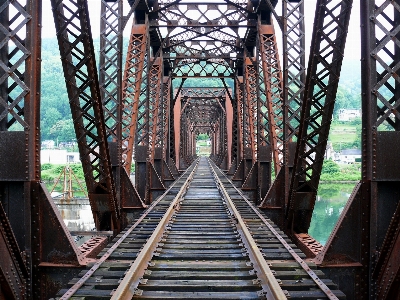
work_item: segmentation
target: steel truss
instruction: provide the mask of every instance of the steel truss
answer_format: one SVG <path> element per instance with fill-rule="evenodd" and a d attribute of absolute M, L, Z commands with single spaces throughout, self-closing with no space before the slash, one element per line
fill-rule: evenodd
<path fill-rule="evenodd" d="M 400 1 L 362 1 L 360 5 L 361 9 L 361 22 L 362 52 L 361 57 L 362 73 L 362 179 L 355 188 L 322 252 L 317 257 L 317 262 L 321 263 L 348 293 L 349 297 L 356 299 L 395 299 L 399 297 L 397 282 L 400 276 L 398 255 L 400 247 L 399 226 L 400 215 L 398 189 L 400 178 L 398 166 L 398 153 L 392 149 L 397 149 L 400 136 L 399 93 L 399 33 Z M 346 243 L 352 247 L 345 247 Z"/>
<path fill-rule="evenodd" d="M 296 154 L 290 188 L 287 212 L 287 227 L 297 233 L 307 233 L 310 224 L 320 177 L 333 111 L 347 33 L 351 9 L 352 1 L 318 1 L 316 10 L 311 49 L 299 130 Z"/>
<path fill-rule="evenodd" d="M 42 10 L 41 1 L 20 1 L 3 1 L 0 6 L 0 156 L 1 163 L 0 174 L 0 234 L 2 253 L 0 261 L 1 285 L 1 297 L 5 299 L 24 299 L 28 298 L 45 299 L 56 293 L 59 288 L 54 282 L 65 283 L 63 277 L 76 267 L 88 263 L 73 241 L 40 176 L 40 102 L 41 28 Z M 45 266 L 53 266 L 50 273 Z"/>
<path fill-rule="evenodd" d="M 300 122 L 300 115 L 304 93 L 305 83 L 305 44 L 304 11 L 304 1 L 292 2 L 286 0 L 282 2 L 282 11 L 284 12 L 283 25 L 283 86 L 285 87 L 282 91 L 283 100 L 282 113 L 283 124 L 282 137 L 282 157 L 280 160 L 281 168 L 276 174 L 276 178 L 260 206 L 269 210 L 270 217 L 277 223 L 283 226 L 284 222 L 284 212 L 289 196 L 289 186 L 294 160 L 295 149 Z"/>
<path fill-rule="evenodd" d="M 83 0 L 51 0 L 59 46 L 75 130 L 90 202 L 97 230 L 108 230 L 112 229 L 119 230 L 120 206 L 117 199 L 111 167 L 106 127 L 104 119 L 103 106 L 98 78 L 88 12 L 87 2 Z"/>
<path fill-rule="evenodd" d="M 398 297 L 400 233 L 400 205 L 398 189 L 400 160 L 395 150 L 399 147 L 400 116 L 399 112 L 400 0 L 361 1 L 363 118 L 362 141 L 362 179 L 351 196 L 336 227 L 324 248 L 307 235 L 320 178 L 340 73 L 352 0 L 317 0 L 307 79 L 305 70 L 304 1 L 282 0 L 282 19 L 274 9 L 276 1 L 223 0 L 211 3 L 186 3 L 182 1 L 128 1 L 132 6 L 129 16 L 123 16 L 123 0 L 101 0 L 100 68 L 97 72 L 87 0 L 51 0 L 70 105 L 90 202 L 97 229 L 116 233 L 131 220 L 136 211 L 150 203 L 196 159 L 196 136 L 206 132 L 211 138 L 211 158 L 235 180 L 271 218 L 286 230 L 296 243 L 338 283 L 349 299 L 394 299 Z M 76 247 L 40 177 L 40 44 L 41 0 L 3 0 L 0 5 L 0 193 L 0 245 L 4 245 L 0 265 L 0 291 L 5 298 L 49 299 L 66 280 L 88 263 L 88 256 Z M 131 14 L 135 14 L 124 69 L 122 64 L 123 44 L 122 32 Z M 272 15 L 283 32 L 283 69 L 281 69 Z M 193 87 L 192 83 L 198 78 L 219 78 L 220 87 Z M 128 178 L 135 163 L 135 185 Z M 271 186 L 271 162 L 277 175 Z"/>
<path fill-rule="evenodd" d="M 123 212 L 123 220 L 122 222 L 125 226 L 129 221 L 126 215 L 129 209 L 144 207 L 144 204 L 139 195 L 135 187 L 133 186 L 128 174 L 129 170 L 123 168 L 126 164 L 123 158 L 123 151 L 126 152 L 126 147 L 124 147 L 122 141 L 123 133 L 130 130 L 130 124 L 125 127 L 126 122 L 122 122 L 123 114 L 123 98 L 122 90 L 124 86 L 122 82 L 122 46 L 123 7 L 122 0 L 114 2 L 107 2 L 103 0 L 101 7 L 101 18 L 100 22 L 101 26 L 100 39 L 100 66 L 99 81 L 104 113 L 108 144 L 109 146 L 111 163 L 116 187 L 116 196 Z"/>

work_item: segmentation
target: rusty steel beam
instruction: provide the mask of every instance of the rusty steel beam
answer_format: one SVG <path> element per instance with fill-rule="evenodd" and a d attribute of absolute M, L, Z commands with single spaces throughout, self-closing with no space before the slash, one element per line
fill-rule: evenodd
<path fill-rule="evenodd" d="M 14 299 L 21 299 L 26 297 L 31 292 L 26 290 L 26 283 L 30 276 L 28 272 L 27 266 L 24 261 L 19 247 L 15 237 L 9 220 L 1 202 L 0 205 L 0 249 L 1 253 L 0 260 L 0 275 L 2 279 L 0 295 L 5 298 Z"/>
<path fill-rule="evenodd" d="M 32 220 L 37 221 L 31 210 L 31 204 L 32 182 L 39 182 L 40 178 L 40 124 L 39 120 L 40 110 L 40 53 L 41 39 L 40 30 L 35 30 L 41 22 L 41 1 L 31 3 L 2 1 L 0 7 L 0 25 L 2 29 L 0 33 L 0 202 L 0 224 L 1 238 L 0 245 L 1 249 L 0 270 L 2 280 L 0 284 L 0 296 L 5 299 L 21 299 L 32 295 L 32 271 L 34 264 L 37 268 L 38 263 L 32 259 Z M 24 251 L 28 256 L 23 256 Z"/>
<path fill-rule="evenodd" d="M 103 109 L 107 135 L 107 139 L 117 143 L 121 141 L 121 102 L 122 93 L 121 89 L 122 85 L 122 31 L 123 5 L 122 0 L 111 2 L 103 0 L 101 2 L 100 29 L 100 58 L 99 77 L 100 91 L 103 103 Z M 118 149 L 117 154 L 118 163 L 120 163 L 121 149 L 121 145 L 117 145 Z"/>
<path fill-rule="evenodd" d="M 152 59 L 151 67 L 150 67 L 148 75 L 149 103 L 149 120 L 148 118 L 149 126 L 149 161 L 147 162 L 148 166 L 149 178 L 148 186 L 150 199 L 147 203 L 151 203 L 159 193 L 165 190 L 162 174 L 163 161 L 162 158 L 162 148 L 163 134 L 162 136 L 163 108 L 162 104 L 163 98 L 163 90 L 162 92 L 163 84 L 163 69 L 162 52 L 160 56 Z"/>
<path fill-rule="evenodd" d="M 120 206 L 117 200 L 110 161 L 101 95 L 98 79 L 92 36 L 90 30 L 90 21 L 88 11 L 87 0 L 53 0 L 51 1 L 59 46 L 74 125 L 88 192 L 89 200 L 97 230 L 114 230 L 119 231 Z"/>
<path fill-rule="evenodd" d="M 395 299 L 400 296 L 398 284 L 400 277 L 400 259 L 399 255 L 400 251 L 400 201 L 398 201 L 397 207 L 389 225 L 383 244 L 382 244 L 377 262 L 374 268 L 373 275 L 375 290 L 375 295 L 377 299 Z"/>
<path fill-rule="evenodd" d="M 273 25 L 265 25 L 259 24 L 259 45 L 260 61 L 259 65 L 260 69 L 260 75 L 263 81 L 260 87 L 261 89 L 260 94 L 261 98 L 259 102 L 258 114 L 259 116 L 259 134 L 258 149 L 263 146 L 271 145 L 274 164 L 275 174 L 279 172 L 282 164 L 283 140 L 283 83 L 275 32 Z"/>
<path fill-rule="evenodd" d="M 173 116 L 171 116 L 172 109 L 171 93 L 171 89 L 172 81 L 171 77 L 164 74 L 163 79 L 163 85 L 162 87 L 163 97 L 161 105 L 162 105 L 162 111 L 161 115 L 162 121 L 160 125 L 161 129 L 162 139 L 159 145 L 161 149 L 162 155 L 161 153 L 162 161 L 161 174 L 164 184 L 167 188 L 178 176 L 178 172 L 175 165 L 171 162 L 169 153 L 171 152 L 169 148 L 171 144 L 169 140 L 172 135 L 169 130 L 173 121 Z"/>
<path fill-rule="evenodd" d="M 362 165 L 361 180 L 354 190 L 326 244 L 315 260 L 336 278 L 342 289 L 351 299 L 398 299 L 399 295 L 398 283 L 399 277 L 399 205 L 400 201 L 398 187 L 400 180 L 398 151 L 400 136 L 399 94 L 400 96 L 399 65 L 400 54 L 399 39 L 400 1 L 364 1 L 360 2 L 361 12 L 361 33 L 362 51 L 361 55 L 362 97 Z"/>
<path fill-rule="evenodd" d="M 162 124 L 163 122 L 163 108 L 162 104 L 163 96 L 162 85 L 163 79 L 163 62 L 161 57 L 156 57 L 149 72 L 149 86 L 150 116 L 149 121 L 151 125 L 150 128 L 150 133 L 151 137 L 150 144 L 150 162 L 154 164 L 155 155 L 155 151 L 156 147 L 162 149 L 163 136 L 162 132 L 163 128 Z"/>
<path fill-rule="evenodd" d="M 285 209 L 289 196 L 290 181 L 294 160 L 295 150 L 300 122 L 300 113 L 303 99 L 305 80 L 305 39 L 304 16 L 304 1 L 294 2 L 282 0 L 283 22 L 283 84 L 285 88 L 282 90 L 283 102 L 282 112 L 283 120 L 283 138 L 281 166 L 280 171 L 276 173 L 276 177 L 270 189 L 260 205 L 260 207 L 267 209 L 269 217 L 276 223 L 283 227 L 284 225 Z"/>
<path fill-rule="evenodd" d="M 123 118 L 123 111 L 122 90 L 127 86 L 122 81 L 122 48 L 123 6 L 122 0 L 113 2 L 109 2 L 102 0 L 100 22 L 100 69 L 99 78 L 100 88 L 103 104 L 103 108 L 112 169 L 114 177 L 116 189 L 116 196 L 123 211 L 122 226 L 126 226 L 129 221 L 127 218 L 128 209 L 141 208 L 145 206 L 131 180 L 125 166 L 131 166 L 131 163 L 125 163 L 123 152 L 127 152 L 127 148 L 124 143 L 123 136 L 127 130 L 121 126 L 127 122 L 122 122 Z M 130 110 L 124 110 L 124 112 L 130 112 Z"/>
<path fill-rule="evenodd" d="M 58 211 L 44 185 L 40 181 L 40 111 L 41 45 L 42 1 L 3 1 L 0 7 L 0 23 L 2 28 L 0 36 L 0 157 L 1 164 L 0 173 L 1 226 L 2 238 L 2 258 L 0 264 L 1 272 L 5 272 L 1 286 L 1 297 L 8 299 L 47 299 L 56 293 L 66 280 L 62 278 L 65 274 L 85 263 L 85 258 L 74 243 Z M 46 270 L 48 265 L 52 266 L 53 273 Z M 11 289 L 6 286 L 9 282 Z"/>
<path fill-rule="evenodd" d="M 122 94 L 123 107 L 122 112 L 122 144 L 123 142 L 122 156 L 123 164 L 127 173 L 130 173 L 132 161 L 134 144 L 137 124 L 139 101 L 146 96 L 146 89 L 145 85 L 146 81 L 147 67 L 148 35 L 148 27 L 144 24 L 133 24 L 132 26 L 123 79 Z"/>
<path fill-rule="evenodd" d="M 258 76 L 257 72 L 256 67 L 252 58 L 245 56 L 244 65 L 244 119 L 243 123 L 244 133 L 244 143 L 243 147 L 245 152 L 245 159 L 251 159 L 253 164 L 255 163 L 257 155 L 256 151 L 257 137 L 257 127 L 258 127 L 256 114 L 258 106 L 258 80 Z"/>
<path fill-rule="evenodd" d="M 287 213 L 287 228 L 297 233 L 307 233 L 310 224 L 320 177 L 333 111 L 339 79 L 351 9 L 352 1 L 319 0 L 317 4 L 306 84 L 305 89 L 296 153 L 296 157 L 290 189 Z"/>

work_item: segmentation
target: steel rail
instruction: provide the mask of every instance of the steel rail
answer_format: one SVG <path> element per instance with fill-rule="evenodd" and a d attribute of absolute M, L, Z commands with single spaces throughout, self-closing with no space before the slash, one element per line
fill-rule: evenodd
<path fill-rule="evenodd" d="M 148 240 L 139 253 L 136 259 L 130 268 L 126 273 L 120 284 L 113 294 L 111 300 L 130 299 L 134 296 L 138 286 L 144 274 L 148 264 L 152 257 L 165 230 L 167 224 L 170 220 L 173 214 L 179 207 L 179 201 L 184 195 L 193 177 L 195 171 L 199 162 L 198 158 L 191 172 L 191 173 L 171 203 L 168 209 Z"/>
<path fill-rule="evenodd" d="M 240 214 L 214 169 L 209 158 L 208 162 L 218 188 L 226 202 L 233 218 L 237 221 L 236 225 L 245 247 L 248 250 L 250 261 L 258 263 L 253 265 L 261 282 L 260 283 L 269 300 L 270 299 L 283 300 L 287 298 L 280 285 L 274 275 L 252 236 Z M 271 299 L 269 295 L 273 295 Z"/>
<path fill-rule="evenodd" d="M 101 258 L 97 260 L 95 264 L 67 291 L 65 292 L 63 296 L 58 299 L 60 300 L 66 300 L 71 298 L 75 293 L 94 273 L 108 258 L 129 235 L 143 220 L 152 210 L 169 192 L 176 184 L 189 170 L 189 168 L 159 197 L 159 198 L 150 206 L 148 208 L 142 215 L 118 240 Z"/>
<path fill-rule="evenodd" d="M 326 295 L 329 299 L 334 300 L 339 300 L 334 294 L 329 287 L 325 285 L 322 281 L 300 256 L 295 252 L 285 240 L 273 227 L 264 217 L 253 205 L 243 194 L 232 182 L 229 178 L 228 178 L 221 172 L 225 178 L 229 181 L 234 189 L 240 194 L 243 199 L 257 215 L 263 222 L 288 251 L 296 261 L 318 286 Z"/>

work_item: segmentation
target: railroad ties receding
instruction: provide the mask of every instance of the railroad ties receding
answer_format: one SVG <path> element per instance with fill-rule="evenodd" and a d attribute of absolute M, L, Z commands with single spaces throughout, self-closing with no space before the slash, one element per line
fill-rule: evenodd
<path fill-rule="evenodd" d="M 97 269 L 90 274 L 87 269 L 79 274 L 86 279 L 76 278 L 69 283 L 70 296 L 82 299 L 108 299 L 113 296 L 123 300 L 125 296 L 140 299 L 321 299 L 346 299 L 345 295 L 311 263 L 307 264 L 318 278 L 313 280 L 301 265 L 305 255 L 260 211 L 251 205 L 226 177 L 223 173 L 204 158 L 200 158 L 159 200 L 157 204 L 149 208 L 136 223 L 121 233 L 99 256 L 101 263 L 97 263 Z M 154 235 L 154 231 L 173 201 L 177 201 L 172 215 L 168 219 L 167 225 L 162 228 L 162 236 L 153 249 L 149 260 L 145 262 L 144 272 L 139 281 L 128 281 L 132 265 L 137 265 L 136 257 L 143 257 L 142 253 Z M 181 185 L 188 184 L 187 192 L 180 197 Z M 272 273 L 273 278 L 267 278 L 262 272 Z M 59 292 L 60 297 L 69 290 L 65 289 Z M 256 259 L 257 253 L 261 255 L 262 262 Z M 245 231 L 253 237 L 247 239 Z M 282 240 L 286 241 L 289 246 L 282 245 Z M 245 228 L 240 227 L 239 222 L 244 224 Z M 294 255 L 289 252 L 288 248 L 292 249 Z M 126 287 L 118 286 L 127 283 Z M 80 286 L 75 285 L 81 280 Z M 122 290 L 129 291 L 126 295 Z M 265 262 L 266 268 L 261 266 Z"/>

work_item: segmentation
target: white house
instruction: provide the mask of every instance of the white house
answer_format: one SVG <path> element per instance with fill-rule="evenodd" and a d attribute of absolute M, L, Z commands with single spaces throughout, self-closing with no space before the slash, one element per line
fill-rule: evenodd
<path fill-rule="evenodd" d="M 341 163 L 345 163 L 350 164 L 355 162 L 356 158 L 361 158 L 361 150 L 359 149 L 343 149 L 339 154 L 339 158 L 338 156 L 339 161 L 337 162 Z"/>
<path fill-rule="evenodd" d="M 41 163 L 43 164 L 47 163 L 54 164 L 59 164 L 76 163 L 80 162 L 80 156 L 78 152 L 67 152 L 67 150 L 60 150 L 42 149 L 41 152 Z"/>
<path fill-rule="evenodd" d="M 359 117 L 361 117 L 361 110 L 359 109 L 339 109 L 338 118 L 339 121 L 349 121 Z"/>

